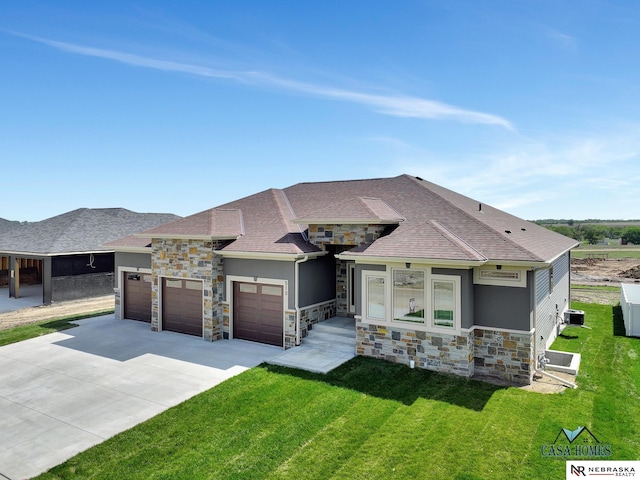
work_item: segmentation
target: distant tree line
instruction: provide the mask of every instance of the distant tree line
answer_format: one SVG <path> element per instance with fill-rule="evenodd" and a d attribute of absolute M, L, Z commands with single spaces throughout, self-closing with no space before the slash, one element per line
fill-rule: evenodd
<path fill-rule="evenodd" d="M 640 226 L 636 225 L 631 225 L 627 226 L 616 224 L 612 225 L 604 222 L 595 224 L 573 222 L 572 224 L 558 225 L 542 224 L 547 228 L 563 235 L 573 238 L 578 241 L 592 244 L 596 244 L 600 241 L 606 238 L 613 239 L 621 239 L 623 244 L 629 244 L 640 245 Z"/>

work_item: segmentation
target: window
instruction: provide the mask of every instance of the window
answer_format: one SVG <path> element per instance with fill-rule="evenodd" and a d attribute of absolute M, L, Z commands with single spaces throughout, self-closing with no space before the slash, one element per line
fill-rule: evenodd
<path fill-rule="evenodd" d="M 365 294 L 366 304 L 364 301 L 365 309 L 365 317 L 369 319 L 380 320 L 385 320 L 386 315 L 385 302 L 386 293 L 385 284 L 385 274 L 365 272 L 365 279 L 364 284 L 366 289 Z"/>
<path fill-rule="evenodd" d="M 526 287 L 526 270 L 514 268 L 507 268 L 499 266 L 474 269 L 474 283 L 478 284 L 498 286 L 521 287 Z"/>
<path fill-rule="evenodd" d="M 425 271 L 421 270 L 397 269 L 393 269 L 393 320 L 417 323 L 424 323 L 425 315 Z"/>
<path fill-rule="evenodd" d="M 390 272 L 372 271 L 363 271 L 362 306 L 363 321 L 388 324 L 403 325 L 407 328 L 414 327 L 428 331 L 439 331 L 443 333 L 453 333 L 459 330 L 461 325 L 461 278 L 455 275 L 432 274 L 430 269 L 412 269 L 394 268 Z"/>
<path fill-rule="evenodd" d="M 454 316 L 456 309 L 456 304 L 455 285 L 453 281 L 434 280 L 432 283 L 432 291 L 433 299 L 432 303 L 433 309 L 433 325 L 437 327 L 454 328 L 455 324 L 455 320 Z"/>

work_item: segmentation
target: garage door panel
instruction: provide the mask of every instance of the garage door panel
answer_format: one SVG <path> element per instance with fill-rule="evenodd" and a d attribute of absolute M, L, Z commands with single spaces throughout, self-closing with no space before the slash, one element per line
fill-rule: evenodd
<path fill-rule="evenodd" d="M 162 316 L 163 329 L 176 332 L 202 336 L 203 332 L 202 295 L 202 282 L 190 280 L 174 279 L 163 279 Z"/>
<path fill-rule="evenodd" d="M 283 344 L 283 306 L 282 287 L 275 285 L 254 284 L 234 282 L 234 320 L 233 324 L 234 338 L 237 338 L 280 346 Z"/>
<path fill-rule="evenodd" d="M 133 320 L 137 320 L 147 322 L 151 322 L 151 314 L 152 304 L 151 281 L 150 275 L 143 274 L 135 272 L 128 272 L 124 274 L 124 293 L 123 291 L 124 318 Z"/>

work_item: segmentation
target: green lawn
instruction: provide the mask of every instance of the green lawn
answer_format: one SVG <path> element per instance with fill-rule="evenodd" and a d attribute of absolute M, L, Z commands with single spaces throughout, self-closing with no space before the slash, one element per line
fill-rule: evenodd
<path fill-rule="evenodd" d="M 602 254 L 606 253 L 609 259 L 628 258 L 640 258 L 640 247 L 633 245 L 622 246 L 590 245 L 581 245 L 580 247 L 571 251 L 571 258 L 586 258 L 591 254 Z"/>
<path fill-rule="evenodd" d="M 0 346 L 17 342 L 43 335 L 75 327 L 76 325 L 70 322 L 86 318 L 104 315 L 113 313 L 113 309 L 109 310 L 94 312 L 87 314 L 79 314 L 56 318 L 51 319 L 35 323 L 28 324 L 5 330 L 0 330 Z"/>
<path fill-rule="evenodd" d="M 552 443 L 561 429 L 585 426 L 603 443 L 612 444 L 612 459 L 640 459 L 640 340 L 620 336 L 619 307 L 587 304 L 572 305 L 586 312 L 586 323 L 590 328 L 568 327 L 554 345 L 556 349 L 582 352 L 579 388 L 558 394 L 540 394 L 439 374 L 360 357 L 325 376 L 279 367 L 263 366 L 247 371 L 184 403 L 69 460 L 38 478 L 217 479 L 389 479 L 531 479 L 564 478 L 565 460 L 541 456 L 541 446 Z"/>

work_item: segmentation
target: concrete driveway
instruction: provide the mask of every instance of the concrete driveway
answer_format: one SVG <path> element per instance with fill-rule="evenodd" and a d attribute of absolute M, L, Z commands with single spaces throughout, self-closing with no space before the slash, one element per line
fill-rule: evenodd
<path fill-rule="evenodd" d="M 146 323 L 115 319 L 113 314 L 79 321 L 76 328 L 9 345 L 0 348 L 0 478 L 15 480 L 31 477 L 43 472 L 80 452 L 165 410 L 281 352 L 280 348 L 237 340 L 226 340 L 210 343 L 198 338 L 168 332 L 154 333 Z"/>

